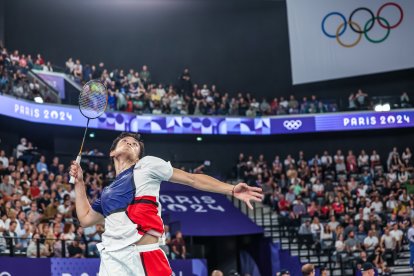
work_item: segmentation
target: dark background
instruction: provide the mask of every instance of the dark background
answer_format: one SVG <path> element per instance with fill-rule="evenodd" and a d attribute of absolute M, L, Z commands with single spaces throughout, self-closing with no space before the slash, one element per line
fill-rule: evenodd
<path fill-rule="evenodd" d="M 400 95 L 402 91 L 412 92 L 414 70 L 410 70 L 301 85 L 292 86 L 286 6 L 285 1 L 239 0 L 35 0 L 0 0 L 0 38 L 9 50 L 19 49 L 22 53 L 41 54 L 56 65 L 63 66 L 67 57 L 80 58 L 83 64 L 104 61 L 109 68 L 138 69 L 144 64 L 149 65 L 154 81 L 173 84 L 185 67 L 190 68 L 195 83 L 218 84 L 220 91 L 237 92 L 249 92 L 259 98 L 263 96 L 269 98 L 284 96 L 294 93 L 298 96 L 315 94 L 323 98 L 338 98 L 346 102 L 349 93 L 360 87 L 371 95 Z M 256 156 L 262 152 L 270 162 L 277 153 L 284 159 L 289 152 L 296 158 L 298 150 L 304 150 L 307 159 L 327 148 L 332 155 L 339 148 L 345 151 L 351 148 L 356 151 L 377 149 L 385 162 L 393 145 L 398 145 L 400 152 L 404 146 L 412 145 L 414 134 L 411 129 L 393 129 L 376 131 L 267 136 L 203 136 L 203 142 L 197 142 L 195 135 L 144 135 L 147 154 L 154 155 L 172 161 L 174 166 L 194 166 L 206 160 L 211 160 L 212 165 L 208 173 L 223 177 L 231 177 L 239 151 Z M 27 137 L 46 154 L 49 161 L 54 154 L 62 155 L 67 166 L 79 150 L 83 129 L 35 124 L 0 116 L 0 147 L 11 153 L 21 137 Z M 218 241 L 198 239 L 200 243 L 208 244 L 209 262 L 210 267 L 233 267 L 237 261 L 235 252 L 240 240 L 224 238 Z M 112 141 L 118 133 L 98 130 L 94 139 L 87 139 L 85 146 L 107 152 Z M 225 260 L 219 257 L 224 254 L 232 257 Z M 101 162 L 107 162 L 108 158 L 102 158 Z"/>
<path fill-rule="evenodd" d="M 190 68 L 194 81 L 201 84 L 217 84 L 221 91 L 227 91 L 233 94 L 237 92 L 249 92 L 259 98 L 263 97 L 286 96 L 293 92 L 298 96 L 316 94 L 320 97 L 330 99 L 338 97 L 345 102 L 350 93 L 360 87 L 371 95 L 400 95 L 403 90 L 411 92 L 414 82 L 412 77 L 414 70 L 408 70 L 386 74 L 382 74 L 302 85 L 292 86 L 286 5 L 285 1 L 243 0 L 124 0 L 118 1 L 108 0 L 21 0 L 17 1 L 6 1 L 5 24 L 5 44 L 10 50 L 19 49 L 24 53 L 42 53 L 46 59 L 62 67 L 68 57 L 80 58 L 83 64 L 104 61 L 109 68 L 138 69 L 144 64 L 149 65 L 154 81 L 173 84 L 185 67 Z"/>

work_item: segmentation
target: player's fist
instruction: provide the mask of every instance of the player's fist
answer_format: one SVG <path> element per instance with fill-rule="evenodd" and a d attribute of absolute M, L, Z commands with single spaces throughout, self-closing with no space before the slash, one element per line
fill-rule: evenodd
<path fill-rule="evenodd" d="M 74 177 L 75 179 L 75 183 L 78 182 L 83 182 L 83 172 L 81 167 L 76 161 L 72 161 L 69 172 L 70 176 Z"/>

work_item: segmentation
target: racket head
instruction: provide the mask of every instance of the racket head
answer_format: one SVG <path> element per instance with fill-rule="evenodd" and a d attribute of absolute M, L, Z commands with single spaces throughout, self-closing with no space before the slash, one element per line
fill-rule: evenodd
<path fill-rule="evenodd" d="M 89 80 L 83 87 L 81 92 L 79 96 L 79 108 L 82 115 L 89 119 L 93 119 L 97 118 L 102 115 L 105 111 L 107 106 L 108 100 L 108 93 L 105 85 L 101 81 L 97 80 Z"/>

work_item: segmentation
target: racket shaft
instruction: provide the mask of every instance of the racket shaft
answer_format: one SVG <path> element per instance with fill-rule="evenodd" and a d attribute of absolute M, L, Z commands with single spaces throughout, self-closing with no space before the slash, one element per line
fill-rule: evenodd
<path fill-rule="evenodd" d="M 78 164 L 80 164 L 81 159 L 81 155 L 78 155 L 75 162 Z M 75 177 L 71 176 L 69 182 L 70 184 L 74 184 L 75 182 Z"/>

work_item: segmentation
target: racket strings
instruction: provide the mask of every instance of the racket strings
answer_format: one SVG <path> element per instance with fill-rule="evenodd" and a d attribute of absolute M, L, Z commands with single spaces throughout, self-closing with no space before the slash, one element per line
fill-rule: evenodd
<path fill-rule="evenodd" d="M 99 117 L 105 111 L 107 104 L 107 94 L 106 87 L 102 83 L 95 81 L 91 81 L 85 84 L 79 97 L 79 107 L 82 114 L 86 117 L 92 119 Z"/>

